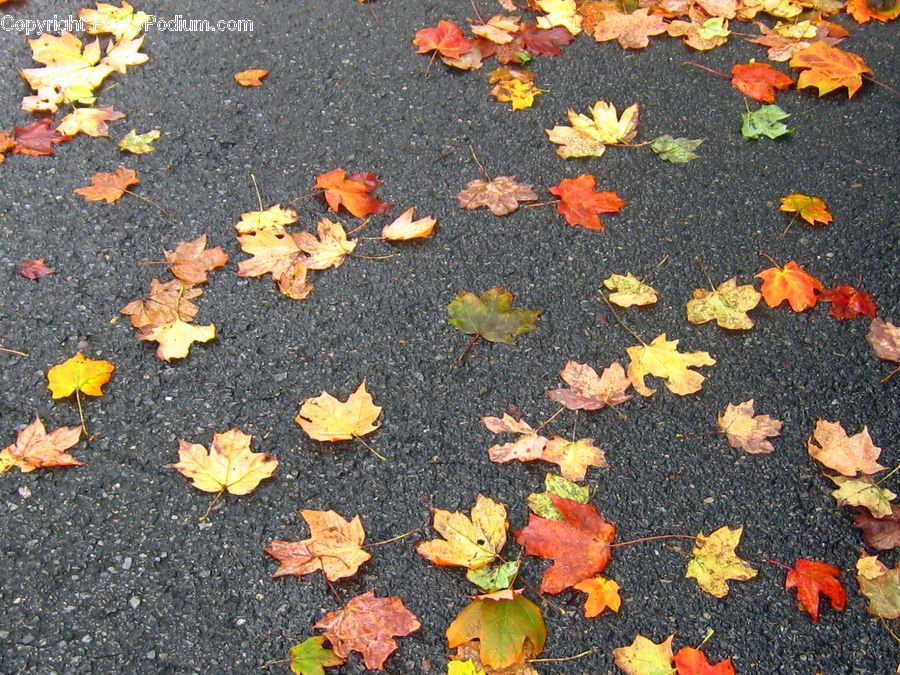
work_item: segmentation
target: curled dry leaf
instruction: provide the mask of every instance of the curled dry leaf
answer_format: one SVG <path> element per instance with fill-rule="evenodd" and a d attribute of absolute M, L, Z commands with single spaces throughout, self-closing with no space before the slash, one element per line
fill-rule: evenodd
<path fill-rule="evenodd" d="M 263 83 L 262 81 L 269 73 L 269 71 L 265 69 L 249 69 L 236 73 L 234 76 L 235 81 L 241 86 L 246 87 L 261 87 Z"/>
<path fill-rule="evenodd" d="M 81 438 L 82 427 L 62 427 L 48 433 L 40 417 L 36 415 L 35 420 L 18 433 L 16 441 L 0 452 L 0 475 L 16 467 L 25 473 L 44 468 L 74 466 L 84 464 L 65 451 L 77 444 Z"/>
<path fill-rule="evenodd" d="M 201 445 L 179 440 L 179 462 L 170 466 L 192 481 L 193 486 L 205 492 L 216 493 L 226 491 L 235 495 L 245 495 L 254 491 L 261 481 L 272 476 L 278 465 L 278 459 L 265 453 L 255 453 L 250 450 L 252 437 L 236 427 L 226 432 L 214 434 L 209 451 Z"/>
<path fill-rule="evenodd" d="M 495 434 L 502 433 L 515 433 L 520 435 L 513 443 L 497 444 L 487 450 L 491 462 L 504 463 L 515 460 L 526 462 L 540 459 L 547 439 L 535 432 L 529 424 L 523 420 L 516 420 L 508 414 L 504 414 L 503 418 L 489 417 L 482 417 L 482 421 L 487 429 Z"/>
<path fill-rule="evenodd" d="M 462 208 L 471 210 L 486 206 L 496 216 L 508 215 L 518 209 L 520 201 L 536 201 L 539 197 L 533 190 L 530 184 L 520 183 L 515 180 L 515 176 L 501 176 L 487 181 L 479 179 L 470 181 L 467 186 L 455 197 Z"/>
<path fill-rule="evenodd" d="M 404 241 L 422 238 L 429 236 L 433 233 L 436 223 L 436 219 L 430 215 L 413 221 L 415 207 L 411 207 L 402 214 L 390 224 L 385 226 L 382 230 L 381 236 L 389 241 Z"/>
<path fill-rule="evenodd" d="M 783 423 L 766 415 L 754 415 L 754 400 L 750 399 L 738 405 L 728 404 L 725 411 L 718 417 L 718 428 L 726 437 L 727 441 L 731 447 L 744 450 L 751 454 L 766 454 L 774 451 L 773 444 L 766 438 L 779 436 Z"/>
<path fill-rule="evenodd" d="M 18 273 L 24 278 L 32 280 L 36 280 L 49 275 L 55 274 L 56 270 L 45 266 L 45 257 L 35 259 L 27 259 L 22 261 L 18 268 Z"/>

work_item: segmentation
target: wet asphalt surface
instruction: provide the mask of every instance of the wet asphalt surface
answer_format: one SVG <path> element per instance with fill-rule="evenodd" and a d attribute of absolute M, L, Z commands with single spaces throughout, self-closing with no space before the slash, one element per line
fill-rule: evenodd
<path fill-rule="evenodd" d="M 737 334 L 685 322 L 684 303 L 705 281 L 694 257 L 700 257 L 716 283 L 735 275 L 744 284 L 769 264 L 758 252 L 799 263 L 829 286 L 863 280 L 886 320 L 898 321 L 897 97 L 869 82 L 854 99 L 793 91 L 778 97 L 797 132 L 786 141 L 747 141 L 739 134 L 743 97 L 723 79 L 680 64 L 688 58 L 722 71 L 766 52 L 741 40 L 702 55 L 664 37 L 638 53 L 580 37 L 558 58 L 537 58 L 532 69 L 543 94 L 534 108 L 514 113 L 488 95 L 487 70 L 458 74 L 413 53 L 414 31 L 445 17 L 461 22 L 473 12 L 465 2 L 386 0 L 368 8 L 350 0 L 283 2 L 180 2 L 177 13 L 193 18 L 253 18 L 254 34 L 149 33 L 144 46 L 151 62 L 132 69 L 99 98 L 129 117 L 112 125 L 110 140 L 80 137 L 46 158 L 10 157 L 0 169 L 0 345 L 28 352 L 28 359 L 0 353 L 0 446 L 38 414 L 50 428 L 78 423 L 75 401 L 51 401 L 45 372 L 79 350 L 118 367 L 102 398 L 85 402 L 93 441 L 73 450 L 85 467 L 0 475 L 0 673 L 251 673 L 315 632 L 311 625 L 339 605 L 320 577 L 270 579 L 277 563 L 261 551 L 271 540 L 305 538 L 300 507 L 360 514 L 370 542 L 420 528 L 421 534 L 377 549 L 358 575 L 334 585 L 344 600 L 366 591 L 399 596 L 424 624 L 386 663 L 389 673 L 446 672 L 445 630 L 472 591 L 461 572 L 435 568 L 416 555 L 412 544 L 430 533 L 430 507 L 469 510 L 479 492 L 506 503 L 514 530 L 527 522 L 526 495 L 541 490 L 546 465 L 491 465 L 485 449 L 494 442 L 478 418 L 517 408 L 534 424 L 557 409 L 544 394 L 569 358 L 603 368 L 634 343 L 596 296 L 601 280 L 615 272 L 653 273 L 660 300 L 653 308 L 621 312 L 629 327 L 648 340 L 662 332 L 718 359 L 700 393 L 679 398 L 666 391 L 624 405 L 625 420 L 608 411 L 578 416 L 578 432 L 605 448 L 611 469 L 589 471 L 592 501 L 626 538 L 744 526 L 739 553 L 761 571 L 718 601 L 683 576 L 690 546 L 654 543 L 616 550 L 605 574 L 622 585 L 623 609 L 589 621 L 580 616 L 584 595 L 568 590 L 543 606 L 549 631 L 545 657 L 563 657 L 592 649 L 583 660 L 541 665 L 546 673 L 612 673 L 612 650 L 642 634 L 658 642 L 675 630 L 676 646 L 695 645 L 715 629 L 704 650 L 717 660 L 731 656 L 739 673 L 892 673 L 899 663 L 897 645 L 858 593 L 853 570 L 862 540 L 804 447 L 817 418 L 838 420 L 852 433 L 867 425 L 887 467 L 898 463 L 898 379 L 879 384 L 887 369 L 864 341 L 869 319 L 837 323 L 823 305 L 802 313 L 759 307 L 754 330 Z M 266 207 L 307 194 L 317 175 L 336 167 L 375 172 L 385 185 L 375 194 L 396 205 L 368 234 L 411 205 L 439 219 L 435 237 L 399 247 L 402 256 L 384 261 L 352 260 L 319 276 L 307 302 L 283 298 L 270 279 L 239 279 L 233 224 L 257 203 L 249 174 L 256 175 Z M 220 337 L 170 365 L 159 360 L 117 311 L 167 273 L 138 265 L 203 232 L 232 257 L 206 287 L 197 323 L 215 322 Z M 602 234 L 569 227 L 551 208 L 524 209 L 504 219 L 459 209 L 452 196 L 480 174 L 467 149 L 469 141 L 491 175 L 515 175 L 549 199 L 546 187 L 586 172 L 630 202 Z M 598 99 L 643 105 L 637 142 L 664 134 L 707 139 L 693 164 L 669 166 L 645 150 L 611 148 L 601 160 L 562 161 L 543 131 L 565 121 L 566 108 L 584 111 Z M 254 449 L 278 456 L 279 470 L 250 496 L 222 498 L 206 524 L 197 522 L 211 500 L 174 471 L 179 438 L 202 443 L 235 426 L 254 436 Z M 461 290 L 481 291 L 505 285 L 521 306 L 543 311 L 537 330 L 513 346 L 479 344 L 460 368 L 450 369 L 468 339 L 446 323 L 445 305 Z M 368 439 L 389 461 L 383 463 L 358 444 L 315 444 L 293 422 L 300 401 L 326 390 L 343 399 L 364 379 L 383 412 L 381 429 Z M 769 557 L 790 565 L 801 556 L 838 565 L 849 597 L 845 613 L 824 609 L 818 625 L 800 612 Z M 724 406 L 753 397 L 758 411 L 785 421 L 771 456 L 747 456 L 709 433 Z M 853 35 L 843 46 L 861 55 L 885 82 L 897 87 L 897 24 L 858 26 L 841 17 Z M 3 33 L 0 42 L 3 127 L 32 121 L 17 105 L 28 91 L 14 69 L 32 66 L 24 35 Z M 139 171 L 141 194 L 165 206 L 172 218 L 129 196 L 113 205 L 85 202 L 71 191 L 121 163 Z M 833 225 L 816 230 L 796 223 L 785 237 L 777 199 L 791 191 L 822 196 L 835 216 Z M 163 130 L 154 155 L 121 156 L 114 143 L 131 128 Z M 6 10 L 21 18 L 75 12 L 79 3 L 29 1 Z M 59 273 L 36 282 L 17 275 L 20 260 L 43 256 Z M 261 89 L 241 89 L 231 75 L 251 66 L 272 71 Z M 312 199 L 295 203 L 307 230 L 327 211 Z M 529 559 L 521 577 L 536 588 L 545 561 Z M 367 240 L 357 252 L 380 256 L 398 249 Z M 139 8 L 171 17 L 167 3 L 147 2 Z M 337 673 L 364 672 L 355 654 Z M 571 414 L 550 427 L 571 434 Z M 488 17 L 497 5 L 484 0 L 478 5 Z"/>

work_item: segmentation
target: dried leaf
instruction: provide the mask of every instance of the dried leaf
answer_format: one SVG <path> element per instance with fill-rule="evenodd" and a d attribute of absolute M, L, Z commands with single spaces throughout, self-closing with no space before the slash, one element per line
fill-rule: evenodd
<path fill-rule="evenodd" d="M 502 216 L 514 212 L 522 201 L 533 201 L 539 199 L 530 184 L 519 183 L 515 180 L 515 176 L 500 176 L 488 181 L 478 179 L 470 181 L 464 189 L 456 197 L 461 207 L 470 210 L 485 206 L 496 216 Z"/>
<path fill-rule="evenodd" d="M 868 509 L 874 517 L 886 517 L 892 515 L 892 508 L 891 501 L 898 496 L 889 490 L 880 487 L 867 476 L 860 478 L 850 478 L 842 476 L 826 476 L 839 487 L 831 493 L 839 506 L 849 505 L 854 506 L 862 506 Z"/>
<path fill-rule="evenodd" d="M 649 36 L 658 35 L 667 31 L 668 24 L 661 16 L 654 14 L 649 14 L 649 8 L 641 8 L 630 13 L 626 13 L 612 10 L 604 12 L 603 17 L 595 26 L 592 35 L 599 42 L 617 40 L 621 47 L 627 49 L 640 49 L 649 45 Z"/>
<path fill-rule="evenodd" d="M 818 299 L 816 295 L 824 290 L 822 283 L 797 265 L 795 261 L 790 261 L 783 267 L 772 267 L 761 272 L 754 276 L 763 280 L 761 294 L 769 307 L 777 307 L 786 299 L 793 311 L 800 312 L 815 306 Z"/>
<path fill-rule="evenodd" d="M 723 414 L 718 417 L 718 427 L 721 433 L 725 434 L 728 442 L 731 447 L 744 450 L 752 454 L 766 454 L 774 451 L 773 444 L 766 438 L 779 436 L 783 423 L 766 415 L 760 415 L 754 416 L 754 400 L 750 399 L 738 405 L 728 404 Z"/>
<path fill-rule="evenodd" d="M 124 118 L 125 114 L 114 110 L 111 106 L 103 108 L 76 108 L 69 114 L 64 117 L 56 128 L 57 132 L 66 136 L 73 137 L 79 133 L 83 133 L 91 137 L 108 137 L 108 122 Z"/>
<path fill-rule="evenodd" d="M 228 261 L 228 257 L 221 247 L 206 249 L 206 236 L 205 234 L 190 242 L 180 242 L 174 252 L 164 251 L 165 260 L 169 263 L 172 274 L 189 285 L 195 285 L 207 282 L 209 272 L 225 265 Z"/>
<path fill-rule="evenodd" d="M 335 213 L 342 207 L 358 218 L 363 219 L 373 214 L 380 214 L 390 209 L 391 205 L 376 198 L 370 194 L 381 185 L 373 173 L 367 172 L 354 174 L 348 177 L 343 168 L 337 168 L 317 176 L 314 188 L 323 190 L 326 202 Z"/>
<path fill-rule="evenodd" d="M 46 118 L 33 123 L 25 127 L 15 127 L 15 145 L 11 150 L 13 154 L 20 154 L 30 156 L 47 156 L 54 155 L 53 145 L 71 140 L 71 138 L 62 134 L 55 129 L 51 129 L 52 119 Z"/>
<path fill-rule="evenodd" d="M 815 226 L 819 223 L 825 225 L 832 222 L 832 215 L 828 212 L 826 203 L 821 198 L 797 193 L 794 193 L 781 197 L 781 201 L 780 210 L 784 212 L 795 213 L 809 224 Z"/>
<path fill-rule="evenodd" d="M 813 432 L 807 443 L 809 455 L 827 467 L 836 471 L 844 476 L 853 477 L 858 473 L 870 475 L 878 472 L 886 468 L 876 462 L 881 453 L 881 449 L 873 444 L 866 426 L 861 432 L 849 437 L 841 424 L 819 419 Z"/>
<path fill-rule="evenodd" d="M 505 544 L 508 525 L 505 506 L 479 494 L 471 513 L 471 518 L 462 513 L 435 509 L 433 516 L 433 527 L 443 538 L 419 543 L 416 548 L 417 552 L 430 561 L 440 566 L 457 566 L 475 570 L 485 567 L 496 560 Z"/>
<path fill-rule="evenodd" d="M 74 192 L 90 201 L 105 201 L 109 204 L 116 202 L 125 194 L 132 185 L 136 185 L 140 183 L 135 171 L 120 165 L 114 173 L 98 172 L 92 176 L 90 186 L 76 188 Z"/>
<path fill-rule="evenodd" d="M 769 65 L 764 63 L 751 62 L 746 64 L 737 64 L 732 67 L 732 76 L 731 85 L 746 95 L 761 103 L 774 103 L 776 96 L 776 91 L 789 89 L 794 83 L 790 77 Z"/>
<path fill-rule="evenodd" d="M 883 619 L 893 619 L 900 618 L 900 563 L 890 570 L 874 556 L 863 555 L 857 563 L 857 579 L 861 593 L 868 599 L 868 613 Z"/>
<path fill-rule="evenodd" d="M 819 594 L 823 594 L 830 599 L 832 608 L 838 611 L 844 611 L 846 600 L 846 594 L 839 580 L 840 570 L 829 564 L 822 562 L 799 559 L 788 573 L 785 582 L 785 589 L 796 589 L 798 602 L 810 615 L 815 623 L 819 619 Z"/>
<path fill-rule="evenodd" d="M 564 216 L 567 222 L 573 226 L 582 226 L 589 230 L 603 231 L 604 227 L 598 216 L 602 214 L 610 213 L 617 214 L 628 202 L 613 192 L 606 191 L 600 192 L 595 192 L 596 181 L 593 175 L 583 174 L 573 179 L 564 179 L 558 184 L 548 188 L 549 192 L 559 198 L 556 208 L 558 213 Z"/>
<path fill-rule="evenodd" d="M 820 301 L 831 303 L 829 315 L 840 321 L 855 319 L 862 315 L 874 318 L 878 309 L 873 300 L 873 294 L 846 284 L 842 284 L 832 289 L 828 289 L 819 297 Z"/>
<path fill-rule="evenodd" d="M 436 223 L 435 217 L 427 216 L 413 221 L 415 207 L 411 207 L 391 223 L 382 229 L 381 236 L 389 241 L 404 241 L 422 238 L 432 235 Z"/>
<path fill-rule="evenodd" d="M 657 302 L 657 295 L 655 289 L 635 277 L 630 272 L 625 275 L 613 274 L 602 282 L 607 289 L 615 291 L 607 296 L 610 302 L 622 307 L 639 306 L 647 306 Z"/>
<path fill-rule="evenodd" d="M 745 581 L 755 577 L 758 571 L 736 555 L 735 550 L 742 534 L 743 528 L 731 529 L 726 525 L 707 536 L 702 533 L 697 535 L 691 560 L 688 564 L 685 577 L 696 579 L 702 590 L 718 598 L 726 597 L 728 590 L 727 579 Z"/>
<path fill-rule="evenodd" d="M 600 576 L 596 576 L 577 583 L 573 588 L 588 594 L 584 607 L 584 614 L 586 618 L 592 618 L 598 616 L 607 608 L 617 613 L 621 605 L 620 586 L 614 581 Z"/>
<path fill-rule="evenodd" d="M 569 360 L 559 375 L 571 388 L 547 390 L 547 396 L 570 410 L 599 410 L 604 407 L 618 405 L 630 399 L 631 395 L 625 393 L 631 384 L 621 364 L 614 362 L 599 375 L 592 367 Z"/>
<path fill-rule="evenodd" d="M 179 462 L 171 466 L 191 480 L 193 485 L 201 491 L 216 493 L 226 491 L 235 495 L 245 495 L 254 491 L 261 481 L 272 476 L 278 465 L 278 459 L 265 453 L 255 453 L 250 450 L 252 436 L 245 434 L 237 427 L 223 433 L 214 433 L 209 452 L 201 445 L 179 440 Z"/>
<path fill-rule="evenodd" d="M 816 41 L 806 48 L 795 53 L 790 61 L 790 67 L 802 70 L 797 83 L 797 88 L 814 87 L 818 88 L 818 95 L 822 96 L 841 87 L 847 87 L 848 98 L 852 98 L 862 85 L 862 75 L 867 74 L 874 77 L 874 72 L 861 57 L 828 44 L 824 41 Z"/>
<path fill-rule="evenodd" d="M 762 295 L 751 285 L 737 285 L 736 278 L 731 278 L 718 286 L 715 291 L 704 289 L 693 289 L 692 298 L 686 305 L 687 318 L 690 323 L 701 324 L 715 320 L 718 326 L 732 330 L 748 330 L 753 327 L 753 323 L 746 313 L 758 305 Z"/>
<path fill-rule="evenodd" d="M 564 159 L 594 156 L 599 158 L 605 151 L 607 145 L 628 143 L 636 136 L 639 119 L 639 104 L 635 103 L 622 112 L 622 117 L 618 116 L 614 105 L 600 100 L 591 109 L 592 118 L 576 113 L 570 109 L 568 115 L 572 127 L 557 126 L 547 132 L 549 141 L 560 146 L 556 153 Z"/>
<path fill-rule="evenodd" d="M 262 80 L 269 74 L 269 71 L 264 69 L 249 69 L 236 73 L 234 76 L 235 81 L 242 87 L 260 87 L 264 84 Z"/>
<path fill-rule="evenodd" d="M 631 646 L 615 648 L 613 652 L 615 665 L 627 675 L 671 675 L 675 672 L 672 666 L 673 658 L 672 649 L 673 633 L 659 645 L 641 635 L 637 635 Z"/>
<path fill-rule="evenodd" d="M 678 353 L 677 348 L 679 340 L 668 341 L 664 332 L 650 343 L 626 348 L 630 361 L 626 374 L 637 392 L 644 396 L 650 396 L 656 391 L 645 385 L 644 378 L 648 375 L 665 378 L 667 389 L 678 395 L 688 395 L 700 390 L 705 377 L 689 368 L 715 365 L 716 361 L 706 352 Z"/>
<path fill-rule="evenodd" d="M 22 261 L 18 268 L 18 273 L 23 277 L 27 279 L 34 280 L 56 273 L 55 269 L 50 268 L 45 265 L 45 257 L 35 259 L 27 259 Z"/>
<path fill-rule="evenodd" d="M 333 511 L 300 510 L 301 515 L 309 526 L 310 537 L 301 541 L 274 540 L 264 551 L 278 560 L 280 564 L 272 578 L 290 575 L 299 576 L 321 571 L 328 580 L 335 581 L 355 575 L 361 565 L 370 559 L 371 555 L 361 548 L 365 540 L 365 534 L 359 515 L 348 521 Z"/>
<path fill-rule="evenodd" d="M 900 545 L 900 505 L 893 505 L 890 515 L 879 518 L 874 517 L 866 508 L 857 508 L 853 521 L 854 526 L 862 531 L 865 544 L 879 551 L 889 550 Z"/>
<path fill-rule="evenodd" d="M 40 417 L 36 415 L 35 420 L 18 433 L 16 441 L 0 452 L 0 475 L 16 467 L 25 473 L 44 468 L 78 466 L 84 464 L 65 451 L 78 443 L 81 437 L 82 427 L 62 427 L 48 433 Z"/>
<path fill-rule="evenodd" d="M 480 297 L 470 292 L 460 292 L 447 307 L 449 323 L 466 334 L 479 336 L 488 341 L 510 345 L 515 345 L 517 337 L 536 330 L 536 322 L 541 312 L 537 310 L 512 309 L 513 294 L 503 288 L 492 288 L 484 292 Z"/>

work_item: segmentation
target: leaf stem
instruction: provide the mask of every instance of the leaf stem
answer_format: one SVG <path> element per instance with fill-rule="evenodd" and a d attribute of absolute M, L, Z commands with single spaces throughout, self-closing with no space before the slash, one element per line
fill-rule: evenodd
<path fill-rule="evenodd" d="M 365 549 L 383 545 L 395 542 L 417 533 L 421 531 L 421 527 L 397 536 L 381 541 L 372 543 L 359 547 Z"/>
<path fill-rule="evenodd" d="M 537 433 L 553 421 L 557 417 L 566 410 L 565 406 L 561 406 L 558 410 L 545 420 L 535 429 L 534 429 L 533 433 Z"/>
<path fill-rule="evenodd" d="M 24 352 L 12 349 L 7 348 L 0 346 L 0 352 L 14 354 L 23 357 L 28 357 L 28 354 Z"/>
<path fill-rule="evenodd" d="M 706 278 L 711 290 L 715 293 L 716 289 L 707 270 L 699 256 L 695 256 L 695 261 L 698 265 L 704 274 Z"/>
<path fill-rule="evenodd" d="M 600 294 L 604 301 L 606 303 L 615 319 L 621 327 L 645 347 L 648 346 L 646 342 L 624 323 L 615 310 L 605 293 L 601 292 Z"/>
<path fill-rule="evenodd" d="M 696 541 L 696 536 L 692 535 L 672 534 L 666 535 L 659 535 L 640 538 L 616 543 L 610 544 L 610 548 L 613 548 L 654 541 L 676 538 L 689 539 Z"/>
<path fill-rule="evenodd" d="M 451 369 L 454 369 L 460 366 L 468 352 L 472 349 L 482 336 L 479 334 L 475 334 L 466 346 L 462 352 L 453 364 L 451 364 Z"/>
<path fill-rule="evenodd" d="M 492 180 L 490 176 L 483 165 L 478 158 L 476 154 L 473 146 L 471 142 L 469 142 L 468 147 L 474 161 L 483 174 L 489 183 Z"/>
<path fill-rule="evenodd" d="M 263 203 L 260 190 L 257 181 L 255 174 L 251 173 L 250 175 L 256 194 L 260 211 L 264 211 Z"/>
<path fill-rule="evenodd" d="M 76 396 L 76 400 L 82 427 L 85 436 L 89 439 L 90 435 L 87 429 L 83 413 L 83 409 L 80 397 L 80 389 L 75 389 Z"/>
<path fill-rule="evenodd" d="M 142 195 L 127 189 L 124 189 L 123 192 L 139 199 L 146 203 L 151 205 L 158 209 L 164 216 L 171 220 L 175 220 L 173 214 L 154 201 Z"/>
<path fill-rule="evenodd" d="M 780 269 L 783 267 L 777 263 L 771 256 L 764 252 L 758 252 L 758 256 L 759 255 L 765 258 L 770 262 L 776 267 Z"/>
<path fill-rule="evenodd" d="M 220 498 L 226 489 L 224 487 L 217 492 L 215 497 L 209 505 L 205 513 L 200 517 L 199 522 L 203 522 L 207 521 L 210 514 L 213 508 Z"/>
<path fill-rule="evenodd" d="M 681 65 L 689 65 L 700 69 L 710 73 L 727 79 L 731 79 L 730 76 L 722 72 L 692 61 L 683 61 Z"/>
<path fill-rule="evenodd" d="M 369 224 L 370 218 L 366 218 L 361 224 L 352 230 L 346 233 L 346 236 L 349 237 L 362 230 Z"/>
<path fill-rule="evenodd" d="M 298 201 L 311 198 L 316 196 L 321 193 L 324 192 L 324 188 L 317 188 L 311 192 L 304 195 L 299 196 L 287 203 L 289 205 L 296 203 Z"/>
<path fill-rule="evenodd" d="M 883 483 L 900 470 L 900 464 L 896 465 L 891 471 L 875 483 L 875 485 L 879 485 Z"/>
<path fill-rule="evenodd" d="M 589 649 L 573 656 L 550 658 L 528 659 L 527 662 L 530 663 L 563 662 L 579 659 L 591 654 L 593 650 Z"/>
<path fill-rule="evenodd" d="M 895 96 L 900 96 L 900 92 L 886 84 L 881 82 L 873 77 L 867 75 L 863 75 L 866 79 L 877 85 L 882 87 L 893 94 Z"/>
<path fill-rule="evenodd" d="M 880 380 L 880 383 L 885 383 L 889 380 L 900 371 L 900 366 L 896 368 L 887 375 Z"/>
<path fill-rule="evenodd" d="M 793 568 L 790 567 L 778 561 L 771 559 L 767 559 L 766 562 L 767 562 L 788 571 L 792 571 Z"/>
<path fill-rule="evenodd" d="M 522 208 L 536 208 L 559 203 L 562 200 L 558 199 L 554 199 L 556 200 L 551 200 L 547 201 L 528 204 L 522 206 Z"/>
<path fill-rule="evenodd" d="M 347 256 L 356 259 L 371 260 L 376 261 L 385 260 L 398 257 L 402 254 L 398 253 L 394 253 L 386 255 L 378 256 L 370 256 L 354 254 L 351 253 Z"/>
<path fill-rule="evenodd" d="M 660 261 L 657 265 L 640 280 L 641 283 L 644 283 L 651 278 L 654 273 L 664 264 L 668 261 L 670 255 L 666 254 Z"/>
<path fill-rule="evenodd" d="M 388 461 L 386 457 L 381 454 L 373 447 L 358 435 L 353 434 L 353 438 L 358 441 L 378 458 L 383 461 Z"/>
<path fill-rule="evenodd" d="M 711 639 L 715 632 L 712 628 L 708 628 L 707 632 L 701 642 L 697 645 L 696 649 L 698 650 L 710 639 Z"/>
<path fill-rule="evenodd" d="M 797 216 L 796 212 L 791 218 L 787 226 L 784 230 L 781 235 L 782 238 L 784 238 L 795 221 Z"/>

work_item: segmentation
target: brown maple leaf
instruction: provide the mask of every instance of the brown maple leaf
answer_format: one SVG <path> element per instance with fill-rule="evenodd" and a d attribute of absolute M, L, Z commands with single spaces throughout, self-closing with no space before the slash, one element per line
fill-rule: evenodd
<path fill-rule="evenodd" d="M 649 8 L 643 8 L 630 13 L 626 13 L 610 10 L 604 12 L 602 18 L 596 23 L 592 35 L 599 42 L 604 41 L 617 40 L 620 46 L 627 49 L 638 49 L 646 47 L 649 43 L 649 36 L 656 35 L 666 32 L 668 25 L 662 17 L 649 14 Z"/>
<path fill-rule="evenodd" d="M 26 259 L 21 262 L 18 269 L 18 273 L 23 277 L 32 280 L 36 280 L 48 275 L 55 274 L 56 270 L 45 266 L 45 258 L 42 257 L 37 259 Z"/>
<path fill-rule="evenodd" d="M 889 550 L 900 545 L 900 505 L 894 504 L 890 515 L 878 518 L 874 517 L 867 508 L 858 507 L 852 524 L 863 532 L 863 539 L 866 545 L 880 551 Z"/>
<path fill-rule="evenodd" d="M 120 165 L 114 173 L 98 172 L 91 177 L 91 185 L 74 189 L 75 193 L 90 201 L 105 201 L 109 204 L 116 202 L 127 192 L 129 187 L 140 183 L 135 171 Z"/>
<path fill-rule="evenodd" d="M 489 431 L 495 434 L 502 433 L 515 433 L 520 435 L 513 443 L 497 444 L 488 448 L 488 454 L 491 461 L 498 463 L 504 463 L 515 460 L 522 461 L 532 461 L 540 458 L 547 439 L 539 434 L 524 420 L 517 420 L 508 414 L 504 414 L 502 418 L 492 417 L 482 417 L 482 422 Z"/>
<path fill-rule="evenodd" d="M 872 322 L 866 338 L 876 356 L 881 359 L 893 362 L 900 362 L 900 328 L 877 317 Z M 881 380 L 885 382 L 900 370 L 898 367 Z"/>
<path fill-rule="evenodd" d="M 399 597 L 376 598 L 373 591 L 351 598 L 341 610 L 330 612 L 315 624 L 315 628 L 324 629 L 324 635 L 337 655 L 346 659 L 352 650 L 362 654 L 367 668 L 381 671 L 389 655 L 399 648 L 393 636 L 405 636 L 419 629 L 421 625 L 416 616 L 405 607 Z"/>
<path fill-rule="evenodd" d="M 571 388 L 552 389 L 546 392 L 546 396 L 571 410 L 599 410 L 607 406 L 615 406 L 630 399 L 631 395 L 625 393 L 631 385 L 621 364 L 614 362 L 599 375 L 591 366 L 573 361 L 568 361 L 559 375 Z"/>
<path fill-rule="evenodd" d="M 177 320 L 189 322 L 198 314 L 198 307 L 190 301 L 203 295 L 203 290 L 189 287 L 179 280 L 172 280 L 163 284 L 154 278 L 151 282 L 151 293 L 145 300 L 136 300 L 129 303 L 121 309 L 120 313 L 129 316 L 133 327 L 140 329 L 167 324 Z"/>
<path fill-rule="evenodd" d="M 16 441 L 0 452 L 0 474 L 17 467 L 24 473 L 43 468 L 84 465 L 65 451 L 78 443 L 82 432 L 82 427 L 62 427 L 48 433 L 41 419 L 37 415 L 34 421 L 19 432 Z"/>
<path fill-rule="evenodd" d="M 70 136 L 65 136 L 55 129 L 51 128 L 52 118 L 44 118 L 25 127 L 15 127 L 15 137 L 16 143 L 11 153 L 32 156 L 45 156 L 54 155 L 53 145 L 72 140 Z"/>
<path fill-rule="evenodd" d="M 779 435 L 783 423 L 766 415 L 760 415 L 754 416 L 754 400 L 750 399 L 738 405 L 728 404 L 725 411 L 718 418 L 718 425 L 720 432 L 726 435 L 727 441 L 731 447 L 744 450 L 752 454 L 766 454 L 774 451 L 774 447 L 771 442 L 765 439 Z"/>
<path fill-rule="evenodd" d="M 538 199 L 538 195 L 534 192 L 531 185 L 516 182 L 515 176 L 500 176 L 491 180 L 476 179 L 469 182 L 464 190 L 457 194 L 456 198 L 462 208 L 471 210 L 486 206 L 495 216 L 504 216 L 517 210 L 521 201 L 533 201 Z"/>
<path fill-rule="evenodd" d="M 228 260 L 228 256 L 221 247 L 206 249 L 206 243 L 207 239 L 205 233 L 195 240 L 188 242 L 184 241 L 179 243 L 173 252 L 164 251 L 165 260 L 169 263 L 172 274 L 179 279 L 190 285 L 206 283 L 208 279 L 208 272 L 225 265 Z"/>

